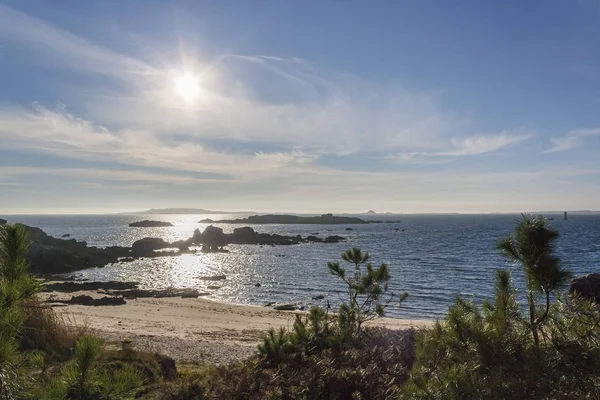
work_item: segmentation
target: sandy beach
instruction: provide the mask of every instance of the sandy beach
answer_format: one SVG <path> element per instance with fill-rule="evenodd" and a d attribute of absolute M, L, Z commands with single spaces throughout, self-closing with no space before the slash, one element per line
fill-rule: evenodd
<path fill-rule="evenodd" d="M 293 323 L 296 312 L 278 311 L 263 307 L 220 303 L 204 299 L 160 298 L 140 298 L 127 301 L 126 305 L 110 306 L 55 305 L 55 311 L 78 325 L 86 326 L 89 330 L 112 343 L 117 343 L 126 338 L 131 338 L 136 349 L 164 354 L 182 362 L 224 364 L 247 357 L 253 354 L 269 328 L 290 327 Z M 382 318 L 373 323 L 395 329 L 428 326 L 432 321 Z M 42 299 L 68 300 L 73 296 L 84 294 L 97 298 L 103 296 L 95 292 L 58 293 L 44 293 Z"/>

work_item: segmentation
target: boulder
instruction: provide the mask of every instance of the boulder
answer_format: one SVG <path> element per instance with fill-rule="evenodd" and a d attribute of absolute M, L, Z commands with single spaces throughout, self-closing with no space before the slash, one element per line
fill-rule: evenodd
<path fill-rule="evenodd" d="M 155 250 L 163 249 L 171 247 L 169 243 L 160 238 L 152 238 L 148 237 L 135 241 L 132 246 L 131 249 L 133 255 L 138 257 L 143 256 L 152 256 Z"/>
<path fill-rule="evenodd" d="M 344 230 L 349 231 L 353 231 L 354 229 L 350 227 L 348 227 Z"/>
<path fill-rule="evenodd" d="M 570 289 L 570 293 L 576 292 L 582 297 L 594 301 L 600 305 L 600 273 L 593 273 L 585 276 L 574 278 L 571 283 Z"/>
<path fill-rule="evenodd" d="M 337 243 L 346 240 L 346 238 L 340 236 L 334 235 L 333 236 L 329 236 L 323 241 L 326 243 Z"/>
<path fill-rule="evenodd" d="M 131 223 L 130 222 L 129 227 L 173 227 L 173 224 L 169 222 L 161 221 L 143 220 L 145 221 L 140 221 Z"/>
<path fill-rule="evenodd" d="M 70 293 L 80 291 L 116 290 L 126 290 L 137 289 L 138 284 L 134 282 L 126 282 L 111 281 L 107 282 L 59 282 L 45 285 L 44 291 L 47 292 L 54 292 L 53 291 L 65 293 Z"/>
<path fill-rule="evenodd" d="M 226 275 L 216 275 L 212 276 L 206 276 L 198 278 L 201 280 L 208 281 L 213 281 L 224 280 L 226 279 Z"/>
<path fill-rule="evenodd" d="M 90 296 L 86 295 L 81 295 L 79 296 L 73 296 L 69 301 L 65 301 L 65 303 L 76 305 L 93 306 L 121 305 L 127 304 L 123 298 L 119 297 L 106 297 L 95 299 Z"/>
<path fill-rule="evenodd" d="M 7 220 L 3 219 L 0 218 L 0 225 L 6 224 L 7 222 Z"/>
<path fill-rule="evenodd" d="M 71 235 L 67 233 L 68 234 L 64 234 L 60 237 L 63 238 L 69 238 Z"/>
<path fill-rule="evenodd" d="M 209 225 L 204 231 L 201 235 L 201 243 L 213 247 L 221 247 L 226 245 L 230 243 L 228 236 L 224 234 L 223 229 L 212 225 Z"/>
<path fill-rule="evenodd" d="M 239 244 L 254 244 L 258 243 L 258 235 L 253 228 L 245 226 L 247 227 L 236 228 L 233 230 L 233 234 L 231 235 L 232 243 Z"/>
<path fill-rule="evenodd" d="M 312 296 L 312 300 L 320 300 L 325 298 L 325 296 L 323 295 L 318 295 L 313 297 Z"/>
<path fill-rule="evenodd" d="M 203 219 L 198 222 L 199 223 L 207 223 L 211 224 L 215 222 L 215 221 L 209 218 L 205 218 L 207 219 Z"/>

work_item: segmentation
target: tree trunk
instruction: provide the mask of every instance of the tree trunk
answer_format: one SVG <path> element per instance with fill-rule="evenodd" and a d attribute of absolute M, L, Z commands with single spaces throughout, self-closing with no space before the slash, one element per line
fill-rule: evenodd
<path fill-rule="evenodd" d="M 535 306 L 533 298 L 533 296 L 530 292 L 527 297 L 529 305 L 530 313 L 530 326 L 532 333 L 532 334 L 536 347 L 539 346 L 539 337 L 536 324 L 535 325 L 536 318 L 535 314 L 536 314 Z"/>

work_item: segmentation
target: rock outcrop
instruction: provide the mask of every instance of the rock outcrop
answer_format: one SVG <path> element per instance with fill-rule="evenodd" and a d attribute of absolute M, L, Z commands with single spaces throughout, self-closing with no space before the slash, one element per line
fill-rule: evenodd
<path fill-rule="evenodd" d="M 596 303 L 600 305 L 600 273 L 593 273 L 585 276 L 578 277 L 573 279 L 571 283 L 570 289 L 570 293 L 576 292 L 583 298 L 595 301 Z"/>
<path fill-rule="evenodd" d="M 135 241 L 131 247 L 112 246 L 103 249 L 90 246 L 84 241 L 78 241 L 74 239 L 60 239 L 49 236 L 38 228 L 25 226 L 29 233 L 32 243 L 29 253 L 29 260 L 31 264 L 31 271 L 35 273 L 48 274 L 64 273 L 88 268 L 99 267 L 120 262 L 129 262 L 139 258 L 146 257 L 177 256 L 183 254 L 196 252 L 190 246 L 202 246 L 201 251 L 207 253 L 225 253 L 229 251 L 223 247 L 231 244 L 242 245 L 291 245 L 303 243 L 336 243 L 347 239 L 343 237 L 335 235 L 327 237 L 323 239 L 313 235 L 304 238 L 300 235 L 290 236 L 275 234 L 259 233 L 250 227 L 235 228 L 232 233 L 225 234 L 222 228 L 210 225 L 202 232 L 197 228 L 191 238 L 170 243 L 160 238 L 148 237 Z"/>
<path fill-rule="evenodd" d="M 0 218 L 0 225 L 6 224 L 7 222 L 7 220 L 3 219 Z"/>
<path fill-rule="evenodd" d="M 144 220 L 142 221 L 135 222 L 129 224 L 129 227 L 173 227 L 173 224 L 169 222 L 160 221 Z"/>

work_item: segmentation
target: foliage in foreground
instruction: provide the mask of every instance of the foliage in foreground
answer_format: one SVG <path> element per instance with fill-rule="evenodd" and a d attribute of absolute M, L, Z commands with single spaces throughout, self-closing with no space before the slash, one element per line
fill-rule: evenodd
<path fill-rule="evenodd" d="M 411 379 L 401 392 L 404 399 L 567 399 L 582 399 L 595 398 L 600 391 L 600 310 L 597 305 L 575 298 L 551 304 L 550 297 L 569 275 L 560 266 L 560 260 L 553 253 L 552 243 L 559 234 L 547 227 L 543 219 L 524 216 L 517 227 L 515 236 L 502 241 L 499 248 L 509 259 L 520 262 L 526 275 L 528 311 L 523 316 L 516 300 L 516 290 L 512 287 L 509 271 L 498 270 L 494 303 L 486 302 L 480 307 L 461 298 L 452 306 L 445 321 L 436 323 L 433 329 L 421 331 L 416 339 L 416 362 L 411 373 Z M 543 306 L 538 308 L 536 297 L 540 293 L 543 298 Z"/>
<path fill-rule="evenodd" d="M 354 266 L 351 275 L 337 262 L 328 263 L 329 272 L 340 279 L 345 285 L 347 292 L 347 300 L 341 304 L 337 312 L 333 315 L 323 308 L 312 307 L 307 317 L 297 316 L 292 330 L 289 332 L 282 328 L 277 332 L 271 328 L 263 344 L 259 346 L 259 352 L 265 361 L 270 365 L 292 360 L 299 361 L 303 358 L 327 349 L 338 350 L 362 339 L 363 335 L 363 327 L 365 323 L 385 314 L 386 308 L 393 302 L 397 305 L 401 304 L 408 296 L 406 292 L 399 296 L 387 292 L 390 278 L 389 266 L 385 264 L 375 267 L 369 262 L 370 254 L 357 248 L 352 248 L 343 253 L 341 259 Z"/>
<path fill-rule="evenodd" d="M 313 309 L 307 318 L 298 317 L 292 331 L 270 332 L 257 357 L 234 365 L 211 369 L 200 376 L 186 380 L 165 399 L 370 399 L 596 399 L 600 390 L 600 306 L 577 298 L 561 298 L 559 290 L 569 276 L 554 253 L 553 244 L 558 235 L 543 219 L 524 216 L 512 236 L 501 242 L 498 249 L 510 260 L 520 263 L 527 278 L 525 292 L 528 308 L 523 312 L 517 302 L 517 290 L 513 287 L 509 271 L 497 270 L 494 298 L 480 306 L 460 298 L 450 308 L 446 319 L 425 330 L 396 332 L 385 329 L 363 328 L 358 321 L 377 315 L 377 296 L 366 313 L 361 313 L 359 298 L 365 299 L 369 290 L 359 288 L 354 284 L 376 282 L 362 277 L 349 279 L 334 263 L 329 269 L 349 285 L 348 309 L 356 312 L 357 318 L 329 314 L 323 309 Z M 357 266 L 365 259 L 363 254 L 352 250 L 344 254 Z M 381 270 L 379 288 L 385 291 L 390 271 Z"/>

